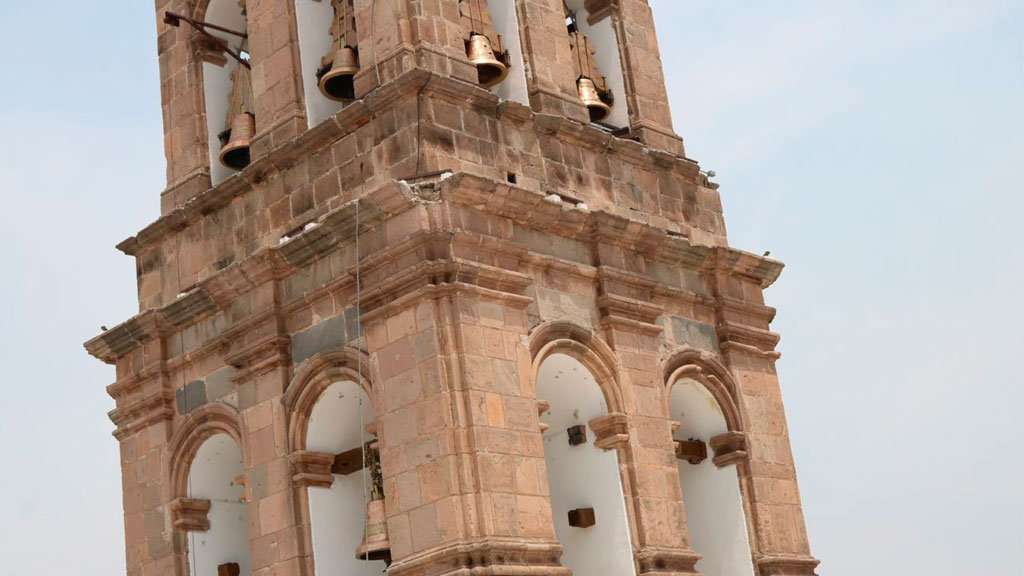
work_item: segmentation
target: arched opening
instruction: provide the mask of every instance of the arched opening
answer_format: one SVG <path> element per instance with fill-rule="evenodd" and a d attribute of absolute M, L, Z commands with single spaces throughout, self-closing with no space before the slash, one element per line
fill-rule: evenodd
<path fill-rule="evenodd" d="M 708 576 L 750 576 L 754 574 L 742 497 L 735 467 L 729 464 L 720 468 L 708 454 L 700 463 L 692 463 L 683 457 L 678 460 L 679 477 L 683 494 L 688 533 L 693 550 L 701 554 L 703 558 L 695 565 L 698 571 Z M 681 424 L 674 434 L 676 442 L 699 441 L 705 443 L 730 431 L 722 408 L 708 389 L 698 381 L 688 378 L 681 378 L 672 387 L 670 398 L 670 416 Z"/>
<path fill-rule="evenodd" d="M 478 68 L 480 85 L 488 89 L 502 99 L 514 100 L 525 105 L 529 103 L 516 0 L 460 0 L 461 26 L 469 60 Z"/>
<path fill-rule="evenodd" d="M 591 115 L 595 122 L 613 128 L 623 128 L 629 126 L 629 117 L 620 52 L 620 46 L 611 14 L 594 20 L 586 8 L 587 0 L 565 0 L 565 6 L 569 13 L 567 23 L 573 43 L 573 55 L 576 59 L 577 71 L 581 76 L 588 76 L 596 84 L 604 103 L 608 109 L 605 115 L 595 115 L 593 107 Z M 580 33 L 578 37 L 571 36 L 573 28 Z"/>
<path fill-rule="evenodd" d="M 354 5 L 353 0 L 295 0 L 302 81 L 305 98 L 308 123 L 310 129 L 337 114 L 344 106 L 344 102 L 326 97 L 320 88 L 321 73 L 326 65 L 332 65 L 338 47 L 346 45 L 357 46 L 358 42 L 355 33 Z M 344 37 L 344 32 L 338 31 L 343 21 L 347 29 L 348 37 Z"/>
<path fill-rule="evenodd" d="M 231 136 L 229 132 L 241 109 L 246 109 L 252 114 L 251 102 L 245 102 L 247 95 L 251 101 L 251 85 L 248 70 L 240 70 L 239 62 L 210 43 L 206 43 L 203 61 L 203 85 L 210 158 L 210 170 L 211 182 L 216 185 L 234 173 L 235 169 L 225 166 L 221 160 L 221 152 Z M 244 4 L 235 0 L 210 0 L 203 19 L 207 23 L 244 33 L 248 30 Z M 223 41 L 232 50 L 247 59 L 247 39 L 208 27 L 207 32 Z"/>
<path fill-rule="evenodd" d="M 361 386 L 350 380 L 340 380 L 332 383 L 321 393 L 311 411 L 306 436 L 306 450 L 334 455 L 357 454 L 356 469 L 343 469 L 337 465 L 332 467 L 333 482 L 330 487 L 309 487 L 309 508 L 315 573 L 320 576 L 343 574 L 381 573 L 387 568 L 384 561 L 367 562 L 356 557 L 356 550 L 363 542 L 367 516 L 367 504 L 373 481 L 368 470 L 361 466 L 361 450 L 365 442 L 375 439 L 364 430 L 374 421 L 374 412 L 369 399 Z"/>
<path fill-rule="evenodd" d="M 237 563 L 239 576 L 249 576 L 251 572 L 248 511 L 245 499 L 244 486 L 241 482 L 245 469 L 240 448 L 233 438 L 224 432 L 208 437 L 199 447 L 190 465 L 187 480 L 187 496 L 192 499 L 209 501 L 209 530 L 202 532 L 188 532 L 188 556 L 189 568 L 193 576 L 218 574 L 218 567 Z"/>
<path fill-rule="evenodd" d="M 624 576 L 635 574 L 630 533 L 616 450 L 605 451 L 594 445 L 595 435 L 588 423 L 609 413 L 607 401 L 593 374 L 576 358 L 557 351 L 544 359 L 538 370 L 536 392 L 538 401 L 550 405 L 541 417 L 545 455 L 556 536 L 563 546 L 562 564 L 572 569 L 575 574 L 614 574 Z M 587 518 L 587 509 L 593 509 L 592 526 Z M 585 440 L 579 437 L 580 426 L 584 427 Z M 571 511 L 579 511 L 570 519 Z"/>

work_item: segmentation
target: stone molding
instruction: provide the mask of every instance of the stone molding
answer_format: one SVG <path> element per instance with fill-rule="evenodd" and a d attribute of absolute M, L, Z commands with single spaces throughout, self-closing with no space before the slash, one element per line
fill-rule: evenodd
<path fill-rule="evenodd" d="M 612 412 L 591 420 L 587 423 L 595 435 L 594 445 L 598 448 L 604 450 L 609 450 L 627 447 L 629 442 L 628 419 L 626 414 L 621 412 Z"/>
<path fill-rule="evenodd" d="M 246 462 L 247 458 L 240 416 L 236 410 L 224 404 L 215 402 L 203 405 L 188 415 L 180 422 L 167 444 L 168 462 L 169 471 L 165 477 L 170 479 L 169 489 L 172 498 L 187 497 L 187 484 L 190 466 L 195 454 L 206 439 L 218 433 L 228 434 L 236 442 Z"/>
<path fill-rule="evenodd" d="M 755 563 L 757 567 L 759 576 L 815 576 L 815 569 L 820 561 L 808 555 L 769 554 L 755 556 Z"/>
<path fill-rule="evenodd" d="M 736 431 L 731 431 L 714 437 L 709 440 L 709 445 L 714 452 L 713 463 L 719 468 L 747 461 L 747 439 L 744 433 Z"/>
<path fill-rule="evenodd" d="M 546 358 L 555 353 L 562 353 L 570 356 L 579 361 L 591 372 L 605 397 L 610 412 L 624 412 L 624 403 L 618 381 L 619 364 L 617 356 L 607 343 L 589 331 L 570 322 L 558 321 L 541 324 L 529 334 L 529 347 L 533 361 L 532 372 L 535 376 Z"/>
<path fill-rule="evenodd" d="M 395 562 L 388 569 L 388 576 L 490 576 L 572 576 L 572 570 L 559 564 L 562 548 L 561 544 L 552 541 L 496 538 L 486 538 L 476 541 L 445 546 L 414 555 Z"/>
<path fill-rule="evenodd" d="M 207 499 L 195 499 L 184 497 L 180 497 L 170 501 L 171 520 L 173 529 L 177 532 L 207 532 L 210 528 L 209 512 L 211 508 L 211 501 Z"/>
<path fill-rule="evenodd" d="M 698 574 L 695 565 L 702 556 L 691 550 L 682 551 L 675 549 L 665 549 L 653 547 L 648 547 L 636 554 L 639 567 L 638 575 L 655 574 Z"/>
<path fill-rule="evenodd" d="M 721 409 L 730 432 L 741 432 L 744 428 L 742 415 L 738 403 L 738 388 L 727 368 L 723 365 L 711 354 L 701 350 L 686 347 L 676 350 L 667 357 L 663 363 L 663 377 L 667 389 L 662 398 L 667 412 L 671 389 L 680 379 L 687 378 L 692 379 L 702 384 L 715 399 Z"/>
<path fill-rule="evenodd" d="M 389 111 L 404 99 L 417 94 L 423 86 L 423 93 L 483 111 L 491 111 L 497 119 L 499 109 L 506 113 L 511 107 L 502 106 L 497 96 L 476 85 L 430 72 L 421 68 L 413 68 L 342 109 L 337 115 L 276 147 L 264 156 L 256 159 L 246 168 L 169 211 L 137 234 L 119 243 L 117 248 L 128 255 L 134 255 L 178 228 L 187 226 L 198 217 L 222 206 L 266 180 L 271 173 L 288 169 L 314 150 L 327 146 L 370 122 L 372 116 Z M 515 115 L 532 117 L 536 133 L 556 137 L 566 143 L 619 156 L 645 168 L 667 169 L 697 178 L 700 172 L 696 162 L 634 141 L 616 137 L 587 123 L 559 116 L 534 112 L 526 107 L 517 107 Z"/>
<path fill-rule="evenodd" d="M 360 230 L 366 230 L 395 215 L 423 203 L 412 188 L 404 183 L 391 182 L 321 217 L 315 226 L 277 246 L 263 248 L 245 260 L 233 264 L 201 281 L 177 301 L 142 313 L 85 343 L 88 352 L 109 364 L 152 339 L 172 334 L 214 311 L 225 308 L 231 300 L 255 287 L 260 282 L 288 277 L 298 267 L 355 238 L 354 215 L 357 202 L 360 210 Z M 456 173 L 441 184 L 441 201 L 461 206 L 471 206 L 539 230 L 585 240 L 594 237 L 594 230 L 604 230 L 601 241 L 618 247 L 640 251 L 645 257 L 691 267 L 699 262 L 699 269 L 756 278 L 762 287 L 776 280 L 783 264 L 726 247 L 703 247 L 642 221 L 605 212 L 591 212 L 544 201 L 547 195 L 476 176 Z M 414 275 L 456 274 L 456 280 L 514 294 L 532 282 L 532 278 L 518 272 L 449 257 L 447 263 L 425 262 L 417 268 L 401 272 L 415 285 Z M 648 318 L 656 311 L 653 304 L 617 301 L 610 295 L 605 305 Z M 416 244 L 411 238 L 402 245 L 391 246 L 362 263 L 364 271 L 405 249 L 412 250 Z M 394 298 L 394 284 L 367 287 L 365 305 L 370 310 L 389 294 Z M 451 237 L 450 232 L 432 231 L 435 242 Z M 353 271 L 336 281 L 343 286 L 355 280 Z M 389 282 L 402 282 L 402 275 L 396 275 Z M 730 326 L 732 332 L 740 335 L 742 328 Z M 653 332 L 652 326 L 631 326 Z M 633 282 L 651 282 L 634 278 Z"/>
<path fill-rule="evenodd" d="M 292 478 L 296 485 L 302 487 L 312 487 L 329 488 L 333 485 L 334 477 L 331 468 L 336 456 L 328 453 L 300 450 L 292 452 L 289 456 L 293 474 Z"/>

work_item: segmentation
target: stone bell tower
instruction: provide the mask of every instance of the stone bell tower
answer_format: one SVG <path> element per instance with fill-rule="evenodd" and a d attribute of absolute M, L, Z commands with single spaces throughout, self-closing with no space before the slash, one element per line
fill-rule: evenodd
<path fill-rule="evenodd" d="M 392 576 L 811 575 L 817 563 L 809 551 L 775 364 L 779 356 L 762 292 L 778 278 L 783 264 L 729 247 L 718 193 L 673 131 L 650 6 L 640 0 L 160 0 L 157 21 L 168 183 L 160 198 L 162 216 L 117 246 L 137 262 L 139 313 L 86 343 L 88 353 L 116 367 L 111 418 L 121 450 L 128 575 L 319 576 L 386 572 Z"/>

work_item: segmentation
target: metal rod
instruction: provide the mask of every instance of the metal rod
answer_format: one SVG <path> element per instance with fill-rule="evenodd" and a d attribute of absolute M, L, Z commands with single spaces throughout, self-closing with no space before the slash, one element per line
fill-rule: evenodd
<path fill-rule="evenodd" d="M 225 40 L 213 35 L 205 29 L 207 27 L 235 35 L 244 39 L 248 38 L 247 34 L 204 22 L 195 20 L 186 16 L 168 11 L 169 12 L 165 12 L 164 22 L 172 26 L 176 27 L 180 26 L 180 21 L 183 20 L 189 24 L 205 37 L 211 41 L 223 51 L 248 69 L 252 69 L 248 61 L 242 58 L 241 54 L 232 49 Z"/>

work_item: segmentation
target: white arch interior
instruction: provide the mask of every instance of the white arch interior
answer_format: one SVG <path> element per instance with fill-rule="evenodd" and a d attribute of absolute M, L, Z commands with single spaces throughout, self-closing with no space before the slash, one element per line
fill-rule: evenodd
<path fill-rule="evenodd" d="M 211 507 L 209 512 L 210 530 L 206 532 L 189 532 L 189 559 L 190 571 L 196 575 L 217 574 L 217 567 L 222 564 L 234 562 L 239 564 L 241 576 L 249 576 L 251 573 L 248 512 L 244 496 L 244 487 L 235 481 L 245 470 L 241 452 L 236 442 L 228 434 L 216 434 L 207 439 L 200 447 L 189 469 L 188 494 L 190 498 L 211 500 Z"/>
<path fill-rule="evenodd" d="M 617 35 L 610 16 L 592 25 L 588 21 L 588 13 L 584 6 L 586 0 L 566 0 L 567 7 L 577 16 L 577 27 L 596 47 L 595 59 L 600 73 L 605 76 L 608 87 L 613 94 L 614 102 L 611 108 L 611 113 L 601 122 L 616 127 L 621 128 L 629 125 L 628 106 L 625 90 L 625 84 Z"/>
<path fill-rule="evenodd" d="M 528 106 L 529 102 L 523 54 L 520 36 L 519 22 L 517 13 L 516 0 L 488 0 L 488 6 L 491 13 L 495 30 L 501 37 L 503 47 L 508 51 L 510 67 L 509 73 L 505 80 L 491 88 L 492 92 L 498 95 L 501 99 L 512 100 Z"/>
<path fill-rule="evenodd" d="M 335 474 L 332 488 L 309 488 L 309 502 L 315 573 L 321 576 L 344 574 L 381 574 L 386 568 L 385 562 L 371 562 L 369 566 L 363 561 L 356 558 L 356 549 L 363 541 L 366 518 L 366 503 L 371 485 L 370 475 L 364 470 L 347 475 Z M 361 442 L 373 439 L 368 433 L 360 433 L 365 425 L 374 421 L 373 409 L 367 396 L 359 385 L 351 381 L 340 381 L 332 384 L 322 393 L 313 408 L 309 422 L 306 445 L 308 450 L 338 454 L 360 446 Z"/>
<path fill-rule="evenodd" d="M 212 184 L 216 185 L 235 172 L 222 165 L 218 158 L 221 145 L 218 135 L 226 129 L 225 121 L 229 105 L 229 100 L 233 85 L 232 76 L 239 63 L 226 54 L 227 64 L 220 66 L 207 62 L 203 62 L 203 82 L 210 157 L 210 172 Z M 244 33 L 247 29 L 246 18 L 237 0 L 210 0 L 204 21 Z M 242 49 L 244 40 L 240 37 L 211 29 L 207 29 L 210 33 L 226 41 L 231 48 L 238 52 Z"/>
<path fill-rule="evenodd" d="M 577 360 L 564 354 L 553 354 L 542 363 L 537 378 L 537 399 L 550 402 L 551 407 L 540 419 L 550 427 L 543 433 L 544 446 L 556 536 L 565 548 L 561 563 L 581 575 L 612 574 L 627 576 L 635 574 L 630 534 L 617 457 L 615 451 L 603 451 L 594 446 L 594 433 L 587 428 L 587 443 L 576 446 L 569 446 L 567 429 L 608 413 L 608 408 L 603 394 L 596 380 L 586 367 Z M 571 527 L 568 522 L 568 511 L 579 508 L 594 508 L 597 525 L 587 528 Z"/>
<path fill-rule="evenodd" d="M 696 566 L 698 571 L 709 576 L 753 576 L 753 568 L 744 511 L 737 473 L 734 466 L 718 468 L 713 464 L 710 446 L 708 458 L 696 466 L 680 459 L 678 465 L 688 529 L 692 548 L 703 556 Z M 726 420 L 718 403 L 703 385 L 691 379 L 682 379 L 673 386 L 670 398 L 671 417 L 683 424 L 673 437 L 678 440 L 698 439 L 707 442 L 712 438 L 728 431 Z"/>
<path fill-rule="evenodd" d="M 310 128 L 335 115 L 343 108 L 343 104 L 326 98 L 319 90 L 316 74 L 321 65 L 321 60 L 333 47 L 333 37 L 330 31 L 335 15 L 331 0 L 296 0 L 296 11 L 302 80 L 306 103 L 308 122 Z M 356 45 L 357 39 L 349 39 L 349 44 Z"/>

